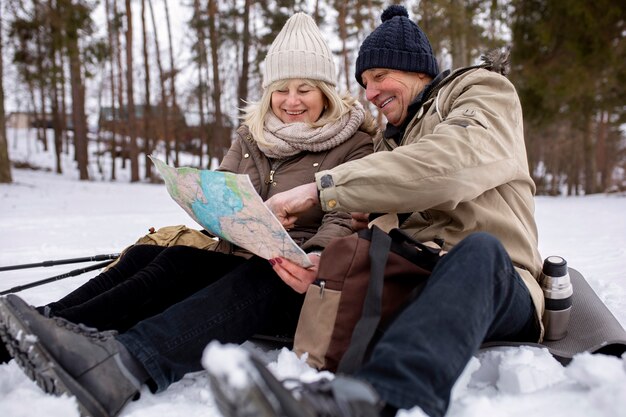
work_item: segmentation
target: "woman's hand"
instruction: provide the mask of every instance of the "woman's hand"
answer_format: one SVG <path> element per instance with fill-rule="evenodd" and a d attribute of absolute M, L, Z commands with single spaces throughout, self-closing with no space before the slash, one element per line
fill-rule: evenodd
<path fill-rule="evenodd" d="M 368 228 L 369 218 L 369 213 L 353 212 L 351 214 L 352 219 L 351 222 L 351 226 L 354 231 L 357 231 Z"/>
<path fill-rule="evenodd" d="M 302 294 L 306 292 L 310 284 L 314 282 L 317 276 L 318 268 L 320 260 L 320 256 L 315 254 L 308 254 L 309 259 L 313 265 L 307 269 L 284 258 L 275 258 L 269 260 L 278 276 L 288 285 L 297 292 Z"/>

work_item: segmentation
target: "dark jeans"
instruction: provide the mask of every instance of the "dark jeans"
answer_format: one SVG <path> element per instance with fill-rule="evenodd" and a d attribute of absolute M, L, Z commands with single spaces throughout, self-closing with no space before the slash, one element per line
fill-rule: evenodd
<path fill-rule="evenodd" d="M 304 296 L 293 291 L 275 274 L 268 261 L 254 256 L 218 280 L 161 313 L 140 322 L 117 338 L 144 367 L 151 379 L 148 384 L 153 391 L 161 391 L 190 372 L 202 370 L 201 356 L 208 343 L 215 340 L 225 343 L 242 343 L 257 333 L 272 334 L 294 334 Z"/>
<path fill-rule="evenodd" d="M 47 304 L 53 315 L 103 330 L 111 330 L 124 331 L 138 322 L 161 312 L 170 306 L 210 284 L 246 261 L 241 257 L 184 246 L 165 247 L 153 245 L 137 245 L 132 247 L 122 256 L 117 264 L 89 281 L 57 302 Z"/>
<path fill-rule="evenodd" d="M 356 373 L 356 377 L 366 380 L 374 386 L 384 401 L 397 408 L 409 409 L 418 404 L 430 417 L 443 416 L 448 408 L 452 387 L 468 362 L 483 342 L 492 340 L 523 341 L 537 342 L 539 335 L 539 328 L 535 316 L 535 311 L 529 292 L 504 249 L 497 239 L 485 233 L 476 233 L 463 240 L 439 262 L 420 296 L 399 315 L 376 345 L 368 362 Z"/>

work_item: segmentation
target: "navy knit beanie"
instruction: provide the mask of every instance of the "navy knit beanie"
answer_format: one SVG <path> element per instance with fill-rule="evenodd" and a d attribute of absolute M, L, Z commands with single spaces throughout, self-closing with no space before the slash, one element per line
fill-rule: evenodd
<path fill-rule="evenodd" d="M 382 24 L 377 27 L 363 42 L 360 48 L 356 63 L 355 77 L 361 86 L 365 87 L 362 80 L 362 73 L 366 70 L 373 68 L 385 68 L 411 72 L 426 73 L 434 78 L 440 71 L 430 43 L 425 33 L 408 17 L 408 13 L 405 7 L 398 5 L 391 5 L 381 15 Z"/>

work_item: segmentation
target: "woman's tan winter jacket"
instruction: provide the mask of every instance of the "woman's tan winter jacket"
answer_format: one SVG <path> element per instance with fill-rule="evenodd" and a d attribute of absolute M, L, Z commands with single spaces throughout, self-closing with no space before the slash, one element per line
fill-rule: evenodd
<path fill-rule="evenodd" d="M 340 164 L 361 158 L 373 152 L 373 138 L 368 134 L 359 130 L 350 139 L 330 150 L 321 152 L 302 152 L 292 157 L 281 160 L 271 159 L 262 154 L 247 127 L 243 126 L 238 129 L 236 138 L 222 162 L 218 170 L 242 174 L 248 174 L 253 185 L 263 200 L 266 200 L 275 194 L 300 185 L 313 182 L 315 173 L 335 167 Z M 325 213 L 317 206 L 303 214 L 289 233 L 296 243 L 307 252 L 323 249 L 332 238 L 345 236 L 353 232 L 350 225 L 351 217 L 346 213 Z M 232 245 L 222 241 L 218 250 L 228 252 L 233 250 Z"/>
<path fill-rule="evenodd" d="M 420 241 L 445 240 L 444 249 L 449 249 L 472 232 L 485 231 L 498 237 L 511 257 L 531 294 L 539 320 L 544 310 L 543 294 L 537 282 L 541 266 L 534 212 L 535 185 L 529 174 L 523 131 L 522 110 L 515 88 L 503 75 L 482 68 L 456 70 L 442 80 L 424 100 L 424 104 L 408 125 L 399 146 L 391 140 L 385 141 L 388 152 L 377 152 L 367 157 L 316 175 L 321 203 L 326 210 L 356 211 L 378 213 L 412 213 L 400 226 Z M 334 186 L 322 189 L 321 177 L 331 175 Z"/>

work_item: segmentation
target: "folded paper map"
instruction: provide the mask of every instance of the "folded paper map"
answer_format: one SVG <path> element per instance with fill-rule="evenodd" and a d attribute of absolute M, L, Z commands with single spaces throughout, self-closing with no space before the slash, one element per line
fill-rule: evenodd
<path fill-rule="evenodd" d="M 193 219 L 210 233 L 245 249 L 265 259 L 283 257 L 305 267 L 312 266 L 306 254 L 293 240 L 278 220 L 265 204 L 254 188 L 247 175 L 196 169 L 188 167 L 174 168 L 151 156 L 151 159 L 164 180 L 169 194 Z"/>

